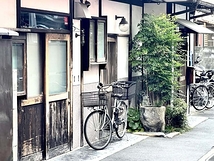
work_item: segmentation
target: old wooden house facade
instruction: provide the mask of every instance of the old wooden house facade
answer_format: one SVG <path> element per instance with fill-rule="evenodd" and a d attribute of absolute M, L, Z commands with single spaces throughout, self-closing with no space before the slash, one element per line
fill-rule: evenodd
<path fill-rule="evenodd" d="M 78 0 L 8 0 L 0 2 L 0 74 L 0 123 L 1 127 L 0 138 L 0 160 L 4 161 L 13 160 L 45 160 L 78 148 L 85 145 L 82 129 L 85 117 L 88 113 L 87 109 L 82 108 L 81 103 L 81 92 L 84 91 L 96 90 L 97 82 L 109 83 L 116 80 L 135 80 L 138 75 L 131 72 L 128 58 L 131 45 L 131 40 L 137 32 L 137 25 L 144 13 L 152 13 L 154 14 L 165 13 L 177 15 L 180 18 L 189 21 L 198 7 L 205 7 L 209 11 L 209 5 L 205 4 L 199 4 L 194 0 L 172 0 L 168 2 L 152 0 Z M 188 52 L 194 49 L 190 42 L 194 42 L 195 38 L 190 33 L 200 33 L 197 28 L 182 21 L 181 26 L 186 38 Z M 181 80 L 186 86 L 186 73 L 184 68 L 183 76 Z M 121 26 L 121 20 L 127 22 Z M 189 53 L 187 53 L 187 58 L 189 61 Z M 186 93 L 186 87 L 184 86 L 184 90 Z"/>

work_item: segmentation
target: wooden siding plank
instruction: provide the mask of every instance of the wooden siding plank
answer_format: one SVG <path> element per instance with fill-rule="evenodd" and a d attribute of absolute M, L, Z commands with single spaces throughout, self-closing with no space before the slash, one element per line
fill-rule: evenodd
<path fill-rule="evenodd" d="M 31 156 L 32 155 L 35 157 L 36 152 L 38 154 L 38 158 L 41 158 L 41 155 L 44 150 L 44 108 L 43 104 L 37 104 L 35 105 L 20 107 L 19 108 L 18 113 L 18 117 L 19 123 L 18 121 L 19 126 L 18 133 L 19 141 L 18 139 L 19 145 L 19 154 L 20 158 L 23 158 L 30 155 Z"/>
<path fill-rule="evenodd" d="M 31 98 L 29 98 L 25 100 L 21 100 L 21 106 L 27 106 L 37 104 L 43 103 L 43 95 L 40 96 Z"/>

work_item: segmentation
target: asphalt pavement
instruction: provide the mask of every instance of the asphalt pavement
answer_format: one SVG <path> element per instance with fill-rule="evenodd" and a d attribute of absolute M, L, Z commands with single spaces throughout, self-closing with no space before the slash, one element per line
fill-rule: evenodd
<path fill-rule="evenodd" d="M 94 150 L 87 146 L 72 151 L 48 160 L 51 161 L 114 161 L 118 160 L 125 161 L 214 161 L 214 109 L 208 109 L 210 110 L 198 111 L 194 111 L 188 116 L 188 120 L 189 124 L 192 128 L 191 130 L 182 134 L 174 133 L 167 135 L 160 133 L 137 133 L 133 134 L 127 133 L 122 140 L 118 139 L 114 136 L 110 144 L 103 150 Z"/>

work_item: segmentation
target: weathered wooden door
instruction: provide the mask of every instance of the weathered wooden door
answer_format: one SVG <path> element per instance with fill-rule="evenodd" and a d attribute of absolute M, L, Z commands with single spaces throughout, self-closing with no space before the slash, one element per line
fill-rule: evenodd
<path fill-rule="evenodd" d="M 45 120 L 46 124 L 45 135 L 45 139 L 46 159 L 51 158 L 65 152 L 70 150 L 70 137 L 69 133 L 70 129 L 70 99 L 69 101 L 70 95 L 70 66 L 69 68 L 70 60 L 70 49 L 69 45 L 70 43 L 69 39 L 69 35 L 55 34 L 46 34 L 46 39 L 45 48 L 46 46 L 45 55 L 45 98 Z"/>

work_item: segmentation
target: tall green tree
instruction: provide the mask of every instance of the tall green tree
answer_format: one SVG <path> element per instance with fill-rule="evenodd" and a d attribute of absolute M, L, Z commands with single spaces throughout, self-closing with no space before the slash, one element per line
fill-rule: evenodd
<path fill-rule="evenodd" d="M 142 74 L 142 81 L 144 82 L 152 105 L 165 105 L 169 104 L 172 97 L 172 91 L 176 91 L 180 86 L 178 78 L 181 74 L 180 68 L 185 64 L 184 59 L 182 47 L 183 41 L 182 37 L 180 32 L 176 30 L 178 26 L 175 22 L 176 18 L 165 14 L 162 14 L 157 16 L 149 14 L 145 14 L 142 19 L 138 25 L 138 33 L 134 36 L 133 41 L 131 53 L 129 58 L 131 63 L 133 72 L 140 73 Z"/>

